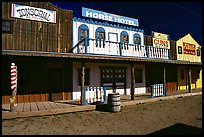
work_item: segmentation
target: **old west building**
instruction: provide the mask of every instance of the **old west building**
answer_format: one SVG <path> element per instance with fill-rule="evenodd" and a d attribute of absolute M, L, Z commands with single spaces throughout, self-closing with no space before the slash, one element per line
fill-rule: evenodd
<path fill-rule="evenodd" d="M 173 91 L 185 89 L 197 88 L 202 87 L 201 83 L 202 79 L 201 75 L 202 71 L 198 44 L 190 38 L 182 41 L 188 43 L 188 45 L 195 45 L 196 54 L 191 50 L 192 54 L 189 60 L 185 60 L 185 55 L 179 57 L 178 50 L 178 45 L 185 47 L 181 42 L 177 41 L 171 40 L 168 34 L 152 32 L 152 36 L 145 35 L 144 30 L 138 28 L 138 20 L 129 18 L 126 23 L 127 18 L 122 17 L 115 19 L 112 15 L 94 10 L 83 8 L 83 16 L 93 19 L 72 18 L 72 11 L 61 9 L 56 7 L 49 3 L 23 2 L 25 3 L 14 3 L 32 7 L 50 10 L 56 15 L 56 19 L 53 19 L 53 22 L 48 22 L 48 15 L 42 11 L 41 14 L 36 10 L 36 16 L 42 17 L 46 21 L 40 21 L 18 18 L 13 16 L 9 11 L 13 7 L 12 3 L 4 3 L 4 9 L 2 6 L 2 23 L 12 22 L 10 26 L 11 31 L 2 33 L 3 67 L 4 72 L 3 77 L 3 103 L 8 103 L 10 92 L 10 66 L 11 62 L 15 62 L 18 67 L 18 83 L 17 102 L 27 102 L 53 100 L 73 100 L 77 99 L 84 100 L 95 97 L 95 93 L 102 89 L 99 87 L 106 87 L 106 95 L 113 92 L 117 92 L 121 94 L 129 95 L 140 94 L 151 92 L 151 86 L 155 84 L 164 84 L 167 91 Z M 21 9 L 20 15 L 30 15 L 34 14 L 33 10 L 28 13 Z M 180 79 L 180 68 L 185 70 L 182 76 L 185 79 L 183 83 Z M 86 94 L 88 89 L 91 94 Z M 188 87 L 190 81 L 192 86 Z M 2 30 L 7 29 L 2 26 Z M 100 21 L 94 19 L 102 19 Z M 111 21 L 116 23 L 110 23 Z"/>
<path fill-rule="evenodd" d="M 72 70 L 70 61 L 60 58 L 55 57 L 56 54 L 65 53 L 72 47 L 72 11 L 61 9 L 47 2 L 2 2 L 2 73 L 2 103 L 9 103 L 9 96 L 11 95 L 10 80 L 10 69 L 11 63 L 15 63 L 17 66 L 18 75 L 17 86 L 17 102 L 28 102 L 43 101 L 59 99 L 71 99 L 72 83 Z M 41 52 L 45 56 L 37 55 Z"/>

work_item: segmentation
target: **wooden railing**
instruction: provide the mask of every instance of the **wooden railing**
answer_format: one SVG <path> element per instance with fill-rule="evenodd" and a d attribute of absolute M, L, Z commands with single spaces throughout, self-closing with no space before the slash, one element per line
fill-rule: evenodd
<path fill-rule="evenodd" d="M 106 87 L 88 87 L 84 88 L 84 105 L 98 103 L 98 102 L 102 103 L 106 103 Z"/>

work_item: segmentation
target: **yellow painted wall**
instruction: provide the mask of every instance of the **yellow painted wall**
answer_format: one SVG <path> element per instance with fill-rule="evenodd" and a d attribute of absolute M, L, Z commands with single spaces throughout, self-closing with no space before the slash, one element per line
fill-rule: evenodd
<path fill-rule="evenodd" d="M 185 67 L 178 67 L 178 90 L 183 90 L 187 89 L 187 85 L 186 87 L 187 83 L 187 71 Z M 181 70 L 185 71 L 184 72 L 184 79 L 181 79 Z"/>
<path fill-rule="evenodd" d="M 183 37 L 176 41 L 176 48 L 177 60 L 183 60 L 193 62 L 201 62 L 201 56 L 197 56 L 197 51 L 196 51 L 196 55 L 184 54 L 183 47 L 183 42 L 193 44 L 195 45 L 195 49 L 197 50 L 198 48 L 202 48 L 201 47 L 193 38 L 190 34 L 187 34 L 187 35 Z M 178 54 L 178 46 L 181 46 L 182 48 L 182 54 Z M 201 50 L 200 53 L 201 55 Z"/>
<path fill-rule="evenodd" d="M 196 68 L 191 68 L 191 87 L 192 89 L 197 88 L 202 88 L 202 69 L 197 68 L 195 69 Z M 187 75 L 188 71 L 186 67 L 178 67 L 178 90 L 187 90 L 188 88 L 187 78 L 189 76 Z M 185 71 L 184 72 L 184 79 L 181 79 L 181 70 Z"/>

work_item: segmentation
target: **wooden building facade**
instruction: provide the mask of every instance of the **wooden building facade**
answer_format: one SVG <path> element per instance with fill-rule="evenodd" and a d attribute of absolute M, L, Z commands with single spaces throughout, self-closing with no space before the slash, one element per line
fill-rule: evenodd
<path fill-rule="evenodd" d="M 13 61 L 18 67 L 17 103 L 26 102 L 66 100 L 71 100 L 80 99 L 83 103 L 85 89 L 91 87 L 96 87 L 95 89 L 102 87 L 107 87 L 107 94 L 114 92 L 127 95 L 131 95 L 132 100 L 135 94 L 143 94 L 151 92 L 151 85 L 158 84 L 164 84 L 167 91 L 173 91 L 185 89 L 197 88 L 202 88 L 202 76 L 201 60 L 199 60 L 199 46 L 190 38 L 186 38 L 176 41 L 170 39 L 169 35 L 155 32 L 150 36 L 145 35 L 143 30 L 138 28 L 121 26 L 120 24 L 114 25 L 106 22 L 101 22 L 76 18 L 72 18 L 73 11 L 61 9 L 47 2 L 2 2 L 2 68 L 3 72 L 2 103 L 9 103 L 9 98 L 11 94 L 10 81 L 10 66 Z M 185 59 L 187 56 L 178 55 L 178 46 L 185 42 L 189 45 L 195 45 L 196 55 L 193 51 L 190 61 Z M 185 69 L 182 75 L 180 69 Z M 181 74 L 183 79 L 180 81 Z"/>
<path fill-rule="evenodd" d="M 65 53 L 72 48 L 72 19 L 73 13 L 71 10 L 67 10 L 61 9 L 47 2 L 2 2 L 2 51 L 13 51 L 20 54 L 11 56 L 9 55 L 2 55 L 2 76 L 3 80 L 2 85 L 2 103 L 9 103 L 9 98 L 11 94 L 10 81 L 10 69 L 11 63 L 15 63 L 18 67 L 17 103 L 24 102 L 43 101 L 59 99 L 71 99 L 71 92 L 72 88 L 71 79 L 72 79 L 71 74 L 72 65 L 69 61 L 57 58 L 49 57 L 49 54 Z M 35 57 L 23 56 L 20 52 L 25 52 L 29 53 L 33 52 L 38 53 L 40 52 L 47 53 L 47 57 Z"/>

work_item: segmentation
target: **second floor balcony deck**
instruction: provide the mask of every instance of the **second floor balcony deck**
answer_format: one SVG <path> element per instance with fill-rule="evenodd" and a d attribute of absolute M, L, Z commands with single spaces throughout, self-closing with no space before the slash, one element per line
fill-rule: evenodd
<path fill-rule="evenodd" d="M 93 54 L 104 55 L 121 56 L 136 57 L 149 58 L 166 59 L 170 59 L 170 49 L 160 48 L 155 47 L 151 46 L 142 46 L 133 44 L 129 44 L 120 42 L 104 41 L 102 41 L 95 39 L 87 39 L 89 38 L 81 40 L 81 41 L 77 44 L 74 46 L 70 52 L 82 54 Z"/>

